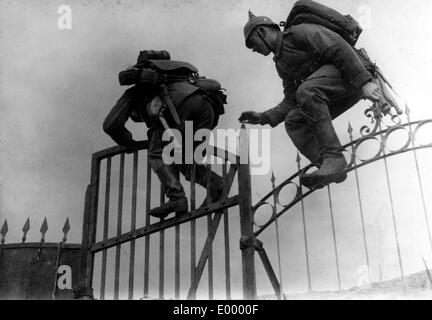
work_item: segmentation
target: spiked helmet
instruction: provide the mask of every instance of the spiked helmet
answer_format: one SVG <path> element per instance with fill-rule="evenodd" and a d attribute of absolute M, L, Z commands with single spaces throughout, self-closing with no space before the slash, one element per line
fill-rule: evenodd
<path fill-rule="evenodd" d="M 250 48 L 250 44 L 248 42 L 249 37 L 256 27 L 261 26 L 267 26 L 280 30 L 279 26 L 268 17 L 264 16 L 255 16 L 249 9 L 249 19 L 245 26 L 244 27 L 244 34 L 246 47 Z"/>

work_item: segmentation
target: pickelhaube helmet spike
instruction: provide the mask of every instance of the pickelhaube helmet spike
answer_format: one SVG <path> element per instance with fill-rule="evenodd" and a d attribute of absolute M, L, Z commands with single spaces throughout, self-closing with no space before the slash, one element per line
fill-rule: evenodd
<path fill-rule="evenodd" d="M 250 48 L 250 46 L 248 43 L 248 39 L 255 28 L 259 26 L 268 26 L 278 30 L 280 30 L 279 25 L 272 21 L 269 17 L 261 16 L 255 16 L 249 9 L 248 16 L 249 14 L 249 19 L 248 21 L 244 27 L 244 32 L 245 42 L 247 47 Z"/>

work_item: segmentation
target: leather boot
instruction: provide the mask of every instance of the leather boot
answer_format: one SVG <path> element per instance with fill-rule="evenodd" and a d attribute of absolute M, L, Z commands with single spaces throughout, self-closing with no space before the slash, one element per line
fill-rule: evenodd
<path fill-rule="evenodd" d="M 207 203 L 207 197 L 203 202 L 198 208 L 204 207 L 212 203 L 219 201 L 223 194 L 223 190 L 224 182 L 222 178 L 217 174 L 212 171 L 210 173 L 210 180 L 209 184 L 210 188 L 209 192 L 210 194 L 210 203 Z M 195 182 L 207 189 L 207 168 L 203 165 L 196 165 L 195 170 Z M 187 180 L 190 181 L 191 175 L 192 166 L 182 167 L 182 172 Z"/>
<path fill-rule="evenodd" d="M 154 170 L 160 181 L 164 189 L 165 194 L 169 199 L 169 201 L 161 206 L 150 210 L 149 214 L 156 217 L 160 218 L 164 218 L 170 214 L 174 212 L 179 216 L 187 213 L 188 209 L 188 203 L 182 186 L 179 179 L 179 171 L 177 166 L 173 165 L 167 165 L 158 163 L 157 169 Z"/>
<path fill-rule="evenodd" d="M 318 167 L 322 163 L 322 159 L 320 153 L 320 147 L 315 133 L 309 124 L 306 120 L 304 114 L 302 113 L 300 108 L 291 111 L 288 115 L 285 120 L 285 128 L 288 135 L 300 153 L 304 156 L 314 165 Z"/>
<path fill-rule="evenodd" d="M 210 191 L 209 189 L 210 197 L 210 202 L 208 202 L 207 198 L 203 201 L 199 208 L 202 208 L 212 203 L 218 202 L 221 198 L 223 194 L 223 179 L 218 175 L 212 171 L 211 170 L 210 177 Z M 203 179 L 199 178 L 198 177 L 197 181 L 201 186 L 207 188 L 207 175 L 205 174 Z"/>
<path fill-rule="evenodd" d="M 165 218 L 166 217 L 170 214 L 174 212 L 176 213 L 176 217 L 180 217 L 188 212 L 188 203 L 186 198 L 181 198 L 183 199 L 171 200 L 159 207 L 150 210 L 149 214 L 155 217 L 161 218 Z"/>
<path fill-rule="evenodd" d="M 319 189 L 333 182 L 340 183 L 346 180 L 347 176 L 345 170 L 348 165 L 342 153 L 342 147 L 330 120 L 325 119 L 315 122 L 312 126 L 313 130 L 315 131 L 319 146 L 320 146 L 323 163 L 318 170 L 310 174 L 304 174 L 301 178 L 301 183 L 306 187 L 310 189 Z"/>
<path fill-rule="evenodd" d="M 347 162 L 343 156 L 341 157 L 325 157 L 323 163 L 319 169 L 311 174 L 306 174 L 301 177 L 301 184 L 310 189 L 318 189 L 322 188 L 331 183 L 341 183 L 345 181 L 347 177 L 345 170 L 347 166 Z"/>

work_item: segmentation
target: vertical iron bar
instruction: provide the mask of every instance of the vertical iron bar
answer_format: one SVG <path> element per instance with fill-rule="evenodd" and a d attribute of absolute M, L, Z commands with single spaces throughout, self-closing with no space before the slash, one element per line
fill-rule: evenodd
<path fill-rule="evenodd" d="M 89 226 L 91 210 L 92 187 L 91 183 L 86 187 L 85 197 L 83 219 L 82 238 L 81 242 L 82 246 L 80 258 L 79 277 L 79 286 L 85 288 L 89 270 L 87 268 L 87 262 L 88 256 L 90 249 L 88 246 L 89 238 Z M 2 245 L 4 241 L 4 237 L 2 237 Z"/>
<path fill-rule="evenodd" d="M 208 266 L 208 284 L 209 296 L 209 300 L 213 300 L 213 246 L 211 245 L 209 249 Z M 211 185 L 211 175 L 210 177 L 211 171 L 211 165 L 209 164 L 210 165 L 206 165 L 206 187 L 207 191 L 206 196 L 206 205 L 207 205 L 212 202 L 211 201 L 210 191 Z M 210 236 L 212 224 L 212 214 L 208 214 L 207 217 L 207 235 Z"/>
<path fill-rule="evenodd" d="M 306 221 L 305 212 L 304 201 L 302 198 L 301 203 L 302 218 L 303 226 L 304 240 L 305 248 L 306 264 L 307 270 L 308 290 L 309 292 L 312 291 L 311 273 L 310 271 L 309 250 L 308 246 L 307 233 Z M 301 195 L 303 195 L 303 191 L 301 186 L 300 185 L 301 191 Z"/>
<path fill-rule="evenodd" d="M 368 271 L 369 283 L 372 283 L 372 280 L 370 268 L 370 263 L 366 234 L 366 230 L 364 218 L 364 213 L 362 200 L 361 195 L 361 191 L 358 172 L 356 160 L 356 157 L 354 145 L 351 146 L 352 150 L 353 163 L 354 169 L 356 182 L 358 202 L 359 204 L 360 213 L 362 228 L 363 242 L 365 253 L 365 257 L 367 265 Z M 353 142 L 352 129 L 351 125 L 349 123 L 348 133 L 349 132 L 350 140 L 351 144 Z"/>
<path fill-rule="evenodd" d="M 120 159 L 119 185 L 118 202 L 117 228 L 117 236 L 120 236 L 122 232 L 122 220 L 123 198 L 124 176 L 124 169 L 125 155 L 126 154 L 122 153 Z M 116 245 L 115 268 L 114 291 L 114 299 L 117 300 L 119 299 L 119 285 L 120 269 L 120 265 L 121 245 Z"/>
<path fill-rule="evenodd" d="M 218 212 L 217 214 L 216 212 L 214 219 L 213 219 L 211 228 L 210 233 L 206 240 L 198 263 L 196 269 L 196 284 L 198 284 L 200 280 L 210 253 L 210 248 L 214 240 L 215 235 L 216 233 L 222 217 L 222 213 Z M 191 287 L 187 295 L 188 299 L 191 299 L 192 293 L 196 291 L 197 288 Z"/>
<path fill-rule="evenodd" d="M 180 226 L 177 224 L 175 227 L 175 299 L 178 300 L 180 295 Z"/>
<path fill-rule="evenodd" d="M 51 293 L 52 300 L 56 300 L 57 285 L 58 277 L 58 273 L 60 258 L 63 242 L 59 242 L 58 244 L 57 251 L 56 262 L 55 269 L 55 273 L 53 286 L 52 295 Z M 0 252 L 0 259 L 1 257 L 1 250 Z"/>
<path fill-rule="evenodd" d="M 223 210 L 224 220 L 224 235 L 225 257 L 225 275 L 226 297 L 227 300 L 231 300 L 231 287 L 230 264 L 230 256 L 229 233 L 229 226 L 228 213 L 228 209 Z M 225 158 L 222 168 L 223 173 L 224 189 L 223 199 L 227 199 L 228 195 L 228 191 L 227 168 L 227 164 Z"/>
<path fill-rule="evenodd" d="M 393 224 L 394 231 L 395 235 L 397 250 L 399 266 L 400 269 L 403 288 L 404 291 L 405 289 L 405 280 L 403 268 L 400 248 L 398 231 L 397 228 L 397 223 L 395 213 L 393 198 L 390 181 L 389 175 L 388 166 L 385 149 L 385 145 L 382 145 L 382 149 L 384 161 L 387 186 L 391 208 Z M 377 118 L 377 121 L 379 121 L 379 129 L 381 133 L 382 131 L 381 118 Z M 383 137 L 382 132 L 380 135 L 381 139 L 381 143 L 383 144 Z"/>
<path fill-rule="evenodd" d="M 416 166 L 417 175 L 420 192 L 422 201 L 423 209 L 427 231 L 429 243 L 432 252 L 432 237 L 431 233 L 429 220 L 428 215 L 425 198 L 424 193 L 423 184 L 420 172 L 417 154 L 416 150 L 413 150 L 414 158 Z"/>
<path fill-rule="evenodd" d="M 150 163 L 148 157 L 148 151 L 147 154 L 147 160 L 146 164 L 147 168 L 146 179 L 146 205 L 145 222 L 145 226 L 150 226 L 150 216 L 149 214 L 151 202 L 151 168 Z M 150 235 L 145 236 L 144 269 L 144 297 L 148 297 L 149 285 L 149 262 L 150 240 Z"/>
<path fill-rule="evenodd" d="M 422 258 L 424 265 L 425 269 L 428 277 L 429 283 L 432 289 L 432 276 L 430 272 L 426 262 L 424 258 L 424 257 Z"/>
<path fill-rule="evenodd" d="M 191 287 L 196 288 L 196 231 L 196 220 L 192 220 L 190 224 L 191 251 Z M 196 206 L 195 199 L 196 195 L 195 192 L 196 166 L 195 162 L 193 162 L 191 174 L 191 199 L 190 197 L 191 205 L 191 211 L 195 210 Z M 196 299 L 196 290 L 194 290 L 191 294 L 190 298 L 194 300 Z"/>
<path fill-rule="evenodd" d="M 337 246 L 336 233 L 335 228 L 333 210 L 331 194 L 330 187 L 329 185 L 327 186 L 330 209 L 332 227 L 333 241 L 335 252 L 335 256 L 337 272 L 338 286 L 338 290 L 341 291 L 341 282 L 340 271 L 338 253 Z"/>
<path fill-rule="evenodd" d="M 414 148 L 413 152 L 416 169 L 417 176 L 422 202 L 424 215 L 428 237 L 429 243 L 432 252 L 432 238 L 430 226 L 427 209 L 424 193 L 423 184 L 420 172 L 419 164 L 416 150 Z M 406 112 L 409 125 L 410 135 L 412 146 L 415 147 L 415 138 L 412 129 L 410 114 L 410 111 L 407 105 L 406 107 Z"/>
<path fill-rule="evenodd" d="M 301 202 L 302 221 L 303 225 L 304 243 L 305 247 L 306 265 L 307 274 L 308 286 L 308 291 L 311 292 L 312 290 L 311 274 L 310 271 L 309 252 L 307 234 L 307 230 L 305 213 L 305 209 L 303 197 L 302 197 Z M 299 154 L 297 151 L 297 159 L 296 159 L 298 167 L 298 171 L 300 171 L 301 167 L 301 159 Z M 304 196 L 303 195 L 303 188 L 301 182 L 299 184 L 300 196 Z"/>
<path fill-rule="evenodd" d="M 87 243 L 85 244 L 86 248 L 85 252 L 87 256 L 85 261 L 86 265 L 86 274 L 84 286 L 86 288 L 91 288 L 93 279 L 94 258 L 94 254 L 90 250 L 94 243 L 95 243 L 96 237 L 97 213 L 98 209 L 99 185 L 100 167 L 100 163 L 99 159 L 93 156 L 92 160 L 91 179 L 91 184 L 89 196 L 90 196 L 90 204 L 89 202 L 90 210 L 88 220 L 84 220 L 88 223 L 88 233 L 82 236 L 87 236 Z"/>
<path fill-rule="evenodd" d="M 363 241 L 365 252 L 365 256 L 368 270 L 369 282 L 373 281 L 371 275 L 370 270 L 370 263 L 368 250 L 366 234 L 366 230 L 365 226 L 364 217 L 363 207 L 361 199 L 361 193 L 359 180 L 358 171 L 356 167 L 355 171 L 356 182 L 357 188 L 357 192 L 359 204 L 361 219 L 362 229 Z M 356 166 L 356 164 L 354 160 L 354 165 Z"/>
<path fill-rule="evenodd" d="M 283 299 L 284 295 L 283 290 L 282 269 L 281 264 L 280 243 L 279 230 L 278 219 L 277 217 L 276 217 L 275 221 L 276 235 L 277 241 L 278 261 L 279 275 L 280 281 L 279 279 L 280 285 L 279 290 L 280 288 L 279 296 L 279 300 Z M 275 216 L 276 216 L 276 208 L 275 206 L 274 212 Z"/>
<path fill-rule="evenodd" d="M 165 231 L 166 230 L 162 229 L 159 234 L 160 234 L 159 253 L 159 299 L 162 300 L 164 299 L 164 257 Z M 160 205 L 163 205 L 165 202 L 165 192 L 162 184 L 161 183 L 160 194 Z M 165 218 L 161 218 L 160 221 L 163 222 Z"/>
<path fill-rule="evenodd" d="M 176 224 L 175 227 L 175 249 L 174 270 L 174 296 L 177 301 L 180 297 L 180 225 Z"/>
<path fill-rule="evenodd" d="M 387 185 L 391 207 L 393 223 L 394 230 L 397 248 L 398 258 L 401 275 L 403 286 L 404 290 L 405 288 L 405 281 L 403 268 L 401 255 L 397 225 L 395 214 L 393 199 L 390 182 L 388 171 L 388 166 L 386 158 L 384 157 L 385 170 L 386 174 Z"/>
<path fill-rule="evenodd" d="M 133 172 L 132 193 L 131 216 L 131 231 L 134 231 L 136 228 L 136 218 L 137 196 L 137 189 L 138 167 L 138 151 L 135 151 L 133 155 Z M 130 240 L 130 252 L 129 275 L 129 282 L 128 299 L 131 300 L 133 299 L 134 287 L 134 282 L 135 260 L 135 239 Z"/>
<path fill-rule="evenodd" d="M 242 239 L 254 239 L 251 200 L 251 179 L 249 161 L 249 143 L 245 125 L 242 124 L 240 132 L 239 146 L 240 152 L 240 162 L 238 170 L 239 203 L 241 234 Z M 254 254 L 255 254 L 255 248 L 249 246 L 242 248 L 242 262 L 243 284 L 243 293 L 244 299 L 251 300 L 256 300 L 256 280 Z"/>
<path fill-rule="evenodd" d="M 275 230 L 276 234 L 277 250 L 278 265 L 279 271 L 279 292 L 277 293 L 279 301 L 280 300 L 284 297 L 283 289 L 282 270 L 281 263 L 280 244 L 279 227 L 277 213 L 277 204 L 276 195 L 277 194 L 273 193 L 273 216 L 275 220 Z M 272 189 L 274 193 L 275 190 L 275 179 L 274 172 L 272 172 L 271 183 L 272 181 Z"/>
<path fill-rule="evenodd" d="M 109 218 L 110 196 L 111 169 L 111 156 L 107 160 L 106 174 L 105 195 L 104 221 L 103 240 L 106 241 L 108 237 Z M 101 274 L 100 297 L 101 300 L 105 299 L 105 290 L 106 278 L 107 256 L 107 250 L 104 250 L 102 254 L 102 269 Z"/>

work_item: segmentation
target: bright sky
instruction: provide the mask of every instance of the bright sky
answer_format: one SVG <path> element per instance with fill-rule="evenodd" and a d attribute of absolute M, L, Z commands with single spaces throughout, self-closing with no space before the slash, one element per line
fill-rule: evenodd
<path fill-rule="evenodd" d="M 219 125 L 223 128 L 240 128 L 237 119 L 242 112 L 248 110 L 263 111 L 276 105 L 282 98 L 282 86 L 271 57 L 263 57 L 248 50 L 244 45 L 242 30 L 250 8 L 256 15 L 266 15 L 278 22 L 285 19 L 294 1 L 246 1 L 158 1 L 154 0 L 128 1 L 2 0 L 0 14 L 0 151 L 0 225 L 6 218 L 9 225 L 8 243 L 20 241 L 22 227 L 29 216 L 32 225 L 27 241 L 39 241 L 39 229 L 45 216 L 48 220 L 47 241 L 59 242 L 64 221 L 69 217 L 72 228 L 69 237 L 70 242 L 80 243 L 85 189 L 89 181 L 91 153 L 114 145 L 101 128 L 106 115 L 125 89 L 118 85 L 117 73 L 135 62 L 138 52 L 145 49 L 168 50 L 173 59 L 192 62 L 206 77 L 218 79 L 227 90 L 229 103 Z M 357 46 L 366 49 L 411 108 L 413 120 L 432 118 L 432 110 L 429 105 L 432 79 L 431 45 L 432 33 L 429 20 L 432 15 L 432 5 L 429 0 L 403 1 L 322 0 L 325 4 L 352 15 L 365 24 L 365 30 Z M 361 170 L 362 184 L 370 234 L 373 275 L 376 281 L 381 269 L 387 277 L 398 276 L 382 162 Z M 421 270 L 421 256 L 431 257 L 423 235 L 425 229 L 412 156 L 406 155 L 390 162 L 391 175 L 395 185 L 395 199 L 403 199 L 396 206 L 403 226 L 402 235 L 402 250 L 408 259 L 407 273 Z M 341 240 L 340 249 L 343 283 L 346 288 L 356 284 L 356 271 L 362 264 L 362 245 L 357 220 L 354 231 L 352 213 L 357 218 L 355 183 L 351 176 L 345 185 L 334 187 L 336 229 Z M 328 206 L 325 192 L 308 199 L 311 265 L 316 289 L 334 288 L 335 280 L 328 212 L 321 209 Z M 304 252 L 301 216 L 296 212 L 281 219 L 284 277 L 287 291 L 305 290 Z M 271 164 L 279 183 L 296 171 L 295 150 L 282 125 L 271 131 Z M 361 103 L 334 122 L 343 143 L 349 142 L 347 128 L 350 121 L 358 138 L 360 127 L 369 120 L 362 115 L 367 103 Z M 265 176 L 253 178 L 253 198 L 255 202 L 270 190 L 270 172 Z M 66 4 L 72 8 L 72 30 L 58 29 L 58 7 Z M 423 151 L 419 155 L 426 191 L 431 192 L 432 168 L 424 159 L 431 156 L 430 151 Z M 276 263 L 274 233 L 269 231 L 262 237 L 272 259 Z M 137 140 L 147 138 L 142 127 L 129 122 L 128 126 Z M 237 238 L 233 238 L 232 253 L 238 260 Z M 432 210 L 431 198 L 426 197 L 430 217 Z M 270 290 L 264 278 L 264 291 Z M 265 272 L 258 266 L 259 273 Z"/>

